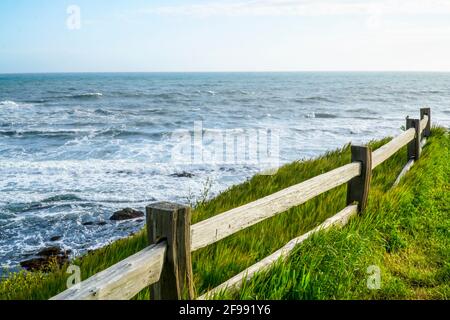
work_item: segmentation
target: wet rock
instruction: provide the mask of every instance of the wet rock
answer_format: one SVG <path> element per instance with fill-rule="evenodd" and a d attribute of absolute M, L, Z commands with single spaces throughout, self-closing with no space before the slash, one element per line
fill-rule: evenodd
<path fill-rule="evenodd" d="M 90 226 L 94 225 L 94 222 L 90 221 L 86 222 L 81 224 L 84 226 Z"/>
<path fill-rule="evenodd" d="M 140 219 L 136 220 L 136 222 L 140 223 L 144 222 L 144 219 Z"/>
<path fill-rule="evenodd" d="M 27 270 L 32 271 L 50 271 L 51 267 L 56 265 L 61 266 L 68 262 L 69 258 L 70 250 L 65 251 L 58 247 L 48 247 L 38 252 L 37 255 L 20 263 L 21 267 Z"/>
<path fill-rule="evenodd" d="M 62 236 L 56 235 L 58 236 L 54 236 L 50 238 L 51 243 L 52 242 L 55 242 L 61 240 L 62 238 Z"/>
<path fill-rule="evenodd" d="M 43 270 L 44 268 L 48 268 L 49 263 L 50 263 L 48 258 L 44 257 L 37 257 L 30 259 L 20 262 L 21 267 L 25 269 L 30 271 L 34 271 Z"/>
<path fill-rule="evenodd" d="M 101 221 L 97 223 L 98 226 L 102 226 L 107 225 L 107 222 L 105 221 Z"/>
<path fill-rule="evenodd" d="M 114 213 L 110 218 L 110 220 L 115 221 L 120 221 L 133 219 L 140 218 L 144 216 L 144 213 L 140 211 L 135 210 L 130 208 L 126 208 L 126 209 L 121 210 Z"/>
<path fill-rule="evenodd" d="M 50 271 L 52 266 L 59 265 L 57 266 L 62 266 L 69 261 L 69 259 L 68 255 L 59 255 L 61 256 L 41 257 L 37 257 L 27 260 L 24 261 L 20 263 L 21 267 L 29 271 Z"/>
<path fill-rule="evenodd" d="M 63 253 L 62 249 L 58 247 L 54 246 L 43 249 L 37 253 L 38 256 L 48 257 L 52 256 L 56 256 Z"/>
<path fill-rule="evenodd" d="M 193 178 L 194 176 L 194 174 L 187 172 L 183 171 L 185 172 L 171 174 L 170 176 L 172 177 L 185 178 Z"/>

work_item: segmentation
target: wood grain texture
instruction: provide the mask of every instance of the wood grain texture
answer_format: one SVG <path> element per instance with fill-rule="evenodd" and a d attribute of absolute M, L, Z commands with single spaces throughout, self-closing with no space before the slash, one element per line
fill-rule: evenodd
<path fill-rule="evenodd" d="M 134 255 L 99 273 L 54 297 L 49 300 L 128 300 L 132 298 L 143 289 L 159 280 L 165 255 L 167 245 L 166 241 L 161 243 L 148 247 Z"/>
<path fill-rule="evenodd" d="M 235 233 L 291 208 L 302 204 L 311 199 L 327 191 L 346 183 L 353 178 L 360 175 L 361 171 L 361 163 L 351 163 L 308 180 L 243 206 L 236 208 L 193 225 L 191 229 L 191 249 L 194 251 L 209 245 L 227 237 Z"/>
<path fill-rule="evenodd" d="M 149 205 L 146 209 L 147 213 L 147 233 L 150 244 L 155 244 L 163 240 L 167 241 L 167 248 L 162 272 L 159 281 L 151 286 L 152 298 L 156 300 L 181 300 L 185 298 L 194 299 L 192 267 L 190 243 L 190 231 L 191 211 L 189 207 L 167 202 L 160 202 Z"/>
<path fill-rule="evenodd" d="M 286 259 L 296 246 L 300 244 L 317 232 L 328 229 L 335 226 L 343 226 L 347 224 L 351 217 L 355 216 L 359 210 L 355 204 L 347 207 L 334 216 L 328 219 L 320 225 L 307 233 L 299 237 L 292 240 L 283 247 L 271 255 L 260 261 L 227 281 L 196 299 L 205 300 L 212 296 L 225 290 L 236 290 L 240 288 L 244 281 L 251 279 L 256 273 L 266 270 L 278 261 Z"/>
<path fill-rule="evenodd" d="M 421 124 L 422 138 L 427 137 L 429 137 L 431 133 L 431 108 L 421 108 L 420 111 L 421 119 L 424 120 L 426 116 L 427 120 L 427 122 L 426 126 L 422 128 L 422 121 Z"/>
<path fill-rule="evenodd" d="M 429 117 L 426 115 L 424 115 L 423 119 L 420 120 L 420 131 L 422 135 L 422 137 L 428 137 L 429 135 L 429 127 L 428 129 L 429 123 Z"/>
<path fill-rule="evenodd" d="M 412 140 L 414 139 L 415 135 L 415 129 L 411 128 L 412 129 L 407 130 L 398 136 L 393 139 L 388 143 L 376 150 L 372 154 L 372 169 L 374 169 L 378 166 L 384 162 L 406 145 Z"/>

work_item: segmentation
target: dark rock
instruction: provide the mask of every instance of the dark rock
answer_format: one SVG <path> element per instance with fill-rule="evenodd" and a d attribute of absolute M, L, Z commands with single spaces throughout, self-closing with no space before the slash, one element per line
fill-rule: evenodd
<path fill-rule="evenodd" d="M 193 178 L 194 176 L 194 174 L 187 172 L 182 172 L 180 173 L 175 173 L 170 175 L 171 177 L 186 178 Z"/>
<path fill-rule="evenodd" d="M 55 242 L 61 240 L 62 238 L 62 236 L 54 236 L 50 238 L 51 243 L 52 242 Z"/>
<path fill-rule="evenodd" d="M 34 271 L 41 270 L 48 266 L 49 262 L 49 258 L 43 257 L 37 257 L 30 259 L 20 262 L 21 267 L 27 269 L 25 270 Z"/>
<path fill-rule="evenodd" d="M 97 223 L 97 225 L 102 226 L 106 225 L 108 223 L 105 221 L 101 221 Z"/>
<path fill-rule="evenodd" d="M 44 250 L 39 251 L 37 255 L 43 257 L 47 257 L 56 256 L 63 253 L 62 249 L 58 247 L 54 246 L 43 249 Z"/>
<path fill-rule="evenodd" d="M 144 219 L 140 219 L 136 220 L 136 222 L 140 223 L 144 222 Z"/>
<path fill-rule="evenodd" d="M 32 271 L 50 271 L 51 267 L 56 265 L 61 266 L 69 261 L 69 255 L 71 252 L 70 250 L 64 251 L 58 247 L 48 247 L 38 252 L 36 256 L 27 260 L 20 262 L 21 267 L 27 270 Z"/>
<path fill-rule="evenodd" d="M 29 271 L 50 271 L 51 267 L 56 265 L 61 266 L 68 262 L 70 260 L 69 259 L 68 255 L 57 255 L 59 256 L 41 257 L 37 257 L 24 261 L 20 263 L 21 267 Z"/>
<path fill-rule="evenodd" d="M 126 208 L 126 209 L 121 210 L 114 213 L 110 218 L 110 220 L 116 221 L 120 221 L 134 219 L 139 218 L 144 216 L 144 213 L 140 211 L 135 210 L 130 208 Z"/>
<path fill-rule="evenodd" d="M 88 222 L 86 222 L 81 225 L 85 226 L 90 226 L 94 225 L 94 222 L 90 221 Z"/>

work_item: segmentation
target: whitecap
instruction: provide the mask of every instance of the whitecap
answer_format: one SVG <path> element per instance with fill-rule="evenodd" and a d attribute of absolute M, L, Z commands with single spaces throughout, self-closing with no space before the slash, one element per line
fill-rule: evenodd
<path fill-rule="evenodd" d="M 71 98 L 78 99 L 96 98 L 99 98 L 103 96 L 103 94 L 99 92 L 92 92 L 90 93 L 85 93 L 77 94 L 70 96 Z"/>
<path fill-rule="evenodd" d="M 26 103 L 20 103 L 10 100 L 6 100 L 4 101 L 0 101 L 0 106 L 2 106 L 8 108 L 13 108 L 13 109 L 21 107 L 23 108 L 32 107 L 33 105 L 34 104 Z"/>
<path fill-rule="evenodd" d="M 11 106 L 15 107 L 19 106 L 19 104 L 13 101 L 7 100 L 3 101 L 1 101 L 0 104 L 0 106 Z"/>

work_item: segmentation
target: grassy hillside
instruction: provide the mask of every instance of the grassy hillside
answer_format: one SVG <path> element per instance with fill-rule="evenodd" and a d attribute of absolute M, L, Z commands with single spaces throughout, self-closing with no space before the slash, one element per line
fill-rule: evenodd
<path fill-rule="evenodd" d="M 435 129 L 424 152 L 424 157 L 399 187 L 390 192 L 393 183 L 406 161 L 406 151 L 402 150 L 374 171 L 368 212 L 364 216 L 356 218 L 344 232 L 333 231 L 316 237 L 301 247 L 287 264 L 279 265 L 270 272 L 259 276 L 240 292 L 226 297 L 251 299 L 258 298 L 292 299 L 311 298 L 378 298 L 389 297 L 388 292 L 383 296 L 380 291 L 363 294 L 364 290 L 360 288 L 367 263 L 380 265 L 383 271 L 389 270 L 391 278 L 383 279 L 393 284 L 403 283 L 404 292 L 408 291 L 402 277 L 409 275 L 411 268 L 403 263 L 412 263 L 408 255 L 415 255 L 427 270 L 438 266 L 443 280 L 448 279 L 449 269 L 448 260 L 448 225 L 449 137 L 442 129 Z M 308 231 L 345 207 L 346 186 L 341 186 L 306 203 L 256 225 L 193 254 L 193 265 L 197 295 L 221 283 L 278 249 L 291 239 Z M 193 215 L 194 223 L 243 204 L 250 202 L 350 162 L 350 150 L 347 145 L 341 150 L 335 151 L 313 160 L 297 162 L 284 166 L 273 176 L 256 176 L 245 183 L 231 188 L 214 199 L 197 205 Z M 47 299 L 64 290 L 67 277 L 66 268 L 56 268 L 49 274 L 21 272 L 0 283 L 0 299 Z M 83 280 L 146 247 L 146 236 L 143 230 L 135 236 L 115 242 L 109 246 L 78 259 L 72 262 L 81 267 Z M 433 214 L 424 221 L 417 201 Z M 425 241 L 421 241 L 422 251 L 415 251 L 414 239 L 420 235 Z M 425 297 L 444 297 L 446 288 L 444 284 L 442 289 L 435 289 L 438 294 Z M 143 290 L 136 299 L 149 299 L 148 290 Z M 375 150 L 389 140 L 370 143 Z M 439 241 L 431 236 L 435 227 L 439 229 Z M 446 203 L 436 196 L 439 192 L 448 199 Z M 436 221 L 437 216 L 441 217 L 442 225 Z M 406 218 L 404 212 L 410 214 L 412 218 Z M 426 195 L 433 196 L 431 201 Z"/>
<path fill-rule="evenodd" d="M 372 191 L 368 208 L 364 215 L 355 219 L 342 230 L 334 230 L 318 234 L 301 246 L 297 247 L 295 253 L 291 255 L 287 262 L 281 263 L 246 283 L 239 292 L 222 294 L 216 298 L 249 299 L 450 299 L 450 137 L 441 130 L 435 130 L 429 144 L 425 149 L 422 158 L 402 181 L 400 185 L 386 192 L 377 189 Z M 373 270 L 367 269 L 372 266 L 380 268 L 380 288 L 376 290 L 369 290 L 366 283 Z"/>

